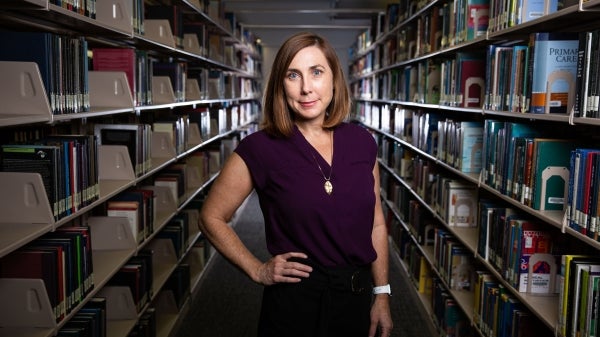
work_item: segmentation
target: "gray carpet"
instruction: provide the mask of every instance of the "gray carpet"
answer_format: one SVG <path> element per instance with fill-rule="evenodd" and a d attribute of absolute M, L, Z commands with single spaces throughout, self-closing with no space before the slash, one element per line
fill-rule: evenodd
<path fill-rule="evenodd" d="M 180 337 L 256 337 L 256 332 L 262 292 L 262 287 L 254 283 L 241 272 L 226 261 L 218 254 L 213 254 L 207 265 L 197 290 L 193 295 L 192 304 L 173 336 Z M 417 302 L 414 286 L 410 284 L 401 268 L 397 253 L 391 251 L 390 268 L 390 283 L 393 290 L 391 305 L 394 328 L 391 337 L 426 337 L 433 336 L 430 320 Z M 234 227 L 242 240 L 258 257 L 266 260 L 269 255 L 265 248 L 262 216 L 256 195 L 254 193 L 247 202 Z"/>

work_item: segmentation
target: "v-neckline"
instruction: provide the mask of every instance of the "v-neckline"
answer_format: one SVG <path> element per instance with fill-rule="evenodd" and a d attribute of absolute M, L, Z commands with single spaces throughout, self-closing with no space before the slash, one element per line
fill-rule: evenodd
<path fill-rule="evenodd" d="M 331 136 L 332 148 L 332 154 L 331 163 L 328 162 L 321 154 L 306 138 L 302 133 L 296 125 L 295 127 L 295 131 L 297 135 L 301 141 L 304 145 L 306 154 L 308 154 L 308 158 L 313 161 L 318 160 L 321 164 L 325 164 L 328 169 L 331 169 L 335 160 L 336 151 L 335 150 L 335 134 L 334 130 L 331 130 L 332 134 Z"/>

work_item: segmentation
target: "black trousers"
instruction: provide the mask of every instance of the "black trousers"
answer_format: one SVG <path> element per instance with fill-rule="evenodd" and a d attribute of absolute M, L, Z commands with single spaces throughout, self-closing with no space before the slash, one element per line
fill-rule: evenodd
<path fill-rule="evenodd" d="M 264 291 L 257 337 L 364 337 L 368 336 L 370 321 L 370 311 L 372 300 L 372 278 L 369 266 L 354 268 L 324 268 L 310 263 L 314 269 L 310 276 L 298 283 L 284 283 L 266 287 Z"/>

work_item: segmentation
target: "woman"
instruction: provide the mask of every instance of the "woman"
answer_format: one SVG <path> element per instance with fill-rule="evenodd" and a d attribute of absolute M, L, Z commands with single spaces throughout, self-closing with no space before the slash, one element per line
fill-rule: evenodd
<path fill-rule="evenodd" d="M 338 58 L 332 46 L 320 36 L 310 33 L 299 33 L 286 40 L 276 55 L 265 93 L 262 129 L 244 138 L 228 160 L 211 188 L 201 213 L 201 230 L 218 251 L 256 282 L 265 286 L 259 324 L 259 337 L 374 336 L 389 336 L 392 326 L 389 303 L 387 232 L 379 196 L 379 174 L 376 158 L 377 147 L 373 138 L 363 127 L 345 122 L 350 110 L 350 96 Z M 227 223 L 236 210 L 254 189 L 257 193 L 265 221 L 267 247 L 272 256 L 267 262 L 260 261 L 247 249 Z"/>

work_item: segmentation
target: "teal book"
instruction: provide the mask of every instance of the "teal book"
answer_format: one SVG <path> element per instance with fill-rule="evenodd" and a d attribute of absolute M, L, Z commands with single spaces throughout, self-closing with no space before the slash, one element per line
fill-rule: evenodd
<path fill-rule="evenodd" d="M 575 100 L 577 62 L 578 58 L 579 37 L 577 33 L 561 33 L 557 32 L 547 33 L 533 33 L 530 39 L 530 48 L 533 48 L 532 70 L 532 86 L 530 96 L 530 107 L 529 112 L 538 114 L 549 113 L 568 113 L 573 108 Z"/>
<path fill-rule="evenodd" d="M 575 145 L 572 140 L 538 138 L 534 140 L 534 155 L 535 161 L 533 175 L 534 179 L 533 198 L 532 208 L 539 210 L 564 210 L 566 205 L 567 193 L 569 177 L 570 159 L 571 150 L 575 150 Z"/>

